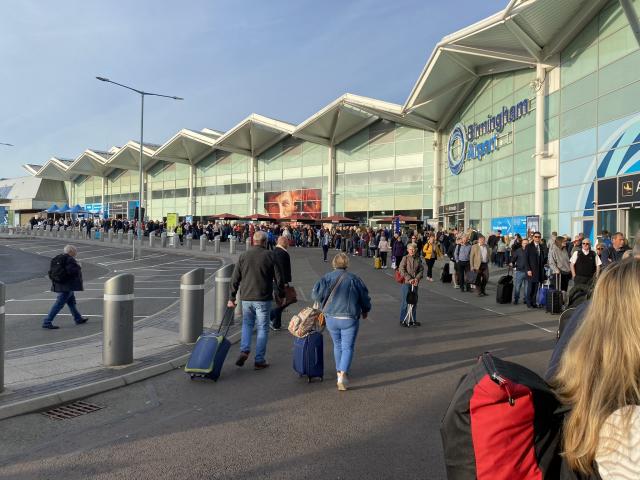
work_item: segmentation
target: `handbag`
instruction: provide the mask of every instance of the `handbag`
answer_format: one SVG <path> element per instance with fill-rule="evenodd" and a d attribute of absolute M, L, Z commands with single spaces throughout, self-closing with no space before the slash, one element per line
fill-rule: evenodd
<path fill-rule="evenodd" d="M 276 292 L 274 292 L 274 300 L 276 304 L 279 308 L 283 309 L 292 304 L 297 302 L 297 294 L 294 286 L 287 286 L 283 289 L 285 294 L 284 298 L 279 298 Z"/>
<path fill-rule="evenodd" d="M 342 281 L 346 273 L 344 271 L 331 288 L 329 295 L 321 307 L 316 303 L 311 307 L 306 307 L 297 314 L 292 317 L 289 323 L 288 330 L 291 334 L 299 338 L 303 338 L 313 331 L 318 329 L 324 326 L 324 317 L 323 310 L 330 302 L 337 287 Z"/>
<path fill-rule="evenodd" d="M 470 270 L 467 272 L 465 272 L 465 282 L 469 284 L 475 284 L 477 277 L 477 272 Z"/>
<path fill-rule="evenodd" d="M 399 269 L 396 269 L 394 274 L 396 282 L 401 284 L 405 283 L 405 279 Z"/>

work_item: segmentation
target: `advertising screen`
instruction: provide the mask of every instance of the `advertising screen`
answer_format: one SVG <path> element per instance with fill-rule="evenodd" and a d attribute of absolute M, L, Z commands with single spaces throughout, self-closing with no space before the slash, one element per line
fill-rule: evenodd
<path fill-rule="evenodd" d="M 264 192 L 264 203 L 265 213 L 273 217 L 278 218 L 288 217 L 295 215 L 315 218 L 319 218 L 322 212 L 321 203 L 321 189 L 300 189 L 296 190 L 272 192 Z"/>

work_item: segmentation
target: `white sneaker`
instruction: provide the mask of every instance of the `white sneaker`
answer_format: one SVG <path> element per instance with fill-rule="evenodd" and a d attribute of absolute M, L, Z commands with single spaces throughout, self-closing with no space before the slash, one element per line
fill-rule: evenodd
<path fill-rule="evenodd" d="M 346 374 L 342 373 L 338 373 L 337 386 L 338 390 L 341 391 L 346 391 L 348 387 L 348 379 Z"/>

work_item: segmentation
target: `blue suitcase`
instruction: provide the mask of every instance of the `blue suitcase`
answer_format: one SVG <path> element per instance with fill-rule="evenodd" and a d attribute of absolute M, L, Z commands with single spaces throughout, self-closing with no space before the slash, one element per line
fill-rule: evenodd
<path fill-rule="evenodd" d="M 301 377 L 306 375 L 309 383 L 313 378 L 318 378 L 323 379 L 324 373 L 323 334 L 319 332 L 314 331 L 302 338 L 295 338 L 293 348 L 293 368 Z"/>
<path fill-rule="evenodd" d="M 234 309 L 227 308 L 224 319 L 216 333 L 212 333 L 202 334 L 197 340 L 190 357 L 184 369 L 190 376 L 192 380 L 197 377 L 209 378 L 215 381 L 219 378 L 225 360 L 229 351 L 231 344 L 227 338 L 227 336 L 233 316 Z M 226 324 L 226 330 L 223 336 L 220 332 L 224 324 Z"/>

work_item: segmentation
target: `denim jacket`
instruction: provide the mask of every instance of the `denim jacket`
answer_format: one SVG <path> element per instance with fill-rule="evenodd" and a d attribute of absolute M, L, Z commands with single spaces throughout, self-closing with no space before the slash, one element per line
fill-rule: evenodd
<path fill-rule="evenodd" d="M 356 275 L 341 269 L 337 269 L 323 276 L 315 285 L 312 291 L 312 300 L 317 302 L 322 306 L 323 302 L 328 298 L 331 288 L 342 274 L 344 272 L 344 277 L 341 283 L 337 286 L 330 302 L 323 311 L 326 316 L 341 318 L 359 319 L 362 313 L 368 313 L 371 309 L 371 302 L 367 288 L 363 281 Z"/>

